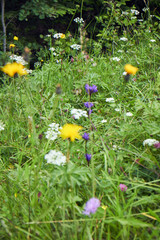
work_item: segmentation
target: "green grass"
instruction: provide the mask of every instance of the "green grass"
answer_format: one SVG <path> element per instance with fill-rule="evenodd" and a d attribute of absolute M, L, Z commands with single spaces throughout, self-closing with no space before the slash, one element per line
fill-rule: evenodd
<path fill-rule="evenodd" d="M 159 53 L 160 49 L 158 42 L 151 43 L 147 35 L 137 45 L 132 38 L 127 43 L 118 41 L 113 56 L 103 55 L 97 56 L 93 55 L 86 61 L 81 53 L 77 57 L 73 63 L 64 58 L 62 63 L 56 63 L 55 59 L 45 62 L 41 69 L 34 70 L 31 75 L 10 79 L 6 76 L 1 77 L 5 84 L 1 84 L 0 95 L 1 104 L 0 111 L 0 118 L 5 125 L 5 129 L 0 132 L 0 183 L 1 206 L 0 215 L 0 239 L 71 239 L 78 240 L 103 239 L 114 240 L 118 239 L 131 240 L 158 239 L 160 223 L 160 212 L 159 208 L 160 200 L 159 176 L 160 172 L 160 150 L 152 146 L 143 146 L 143 140 L 150 138 L 160 140 L 160 103 L 159 99 L 160 83 Z M 59 166 L 46 163 L 45 156 L 51 149 L 59 151 L 66 155 L 68 151 L 68 140 L 63 140 L 60 136 L 54 141 L 45 138 L 48 127 L 53 122 L 58 123 L 61 127 L 66 123 L 74 123 L 83 127 L 81 135 L 85 132 L 90 133 L 90 139 L 87 143 L 87 153 L 93 154 L 89 167 L 84 155 L 86 147 L 83 139 L 74 141 L 71 146 L 69 163 L 63 166 Z M 77 120 L 72 117 L 70 112 L 72 108 L 86 110 L 83 103 L 89 101 L 89 97 L 84 88 L 87 83 L 91 85 L 97 85 L 98 92 L 93 94 L 91 100 L 94 104 L 93 111 L 89 118 L 83 117 Z M 89 217 L 83 214 L 85 203 L 94 196 L 101 200 L 101 205 L 96 212 Z M 124 67 L 129 62 L 140 70 L 126 82 L 123 75 Z M 62 92 L 61 96 L 56 94 L 56 84 L 61 84 Z M 121 192 L 119 186 L 121 182 L 128 187 L 127 192 Z M 104 100 L 111 97 L 115 99 L 114 103 L 108 103 Z M 111 60 L 112 57 L 122 57 L 119 62 Z M 133 116 L 126 116 L 126 112 L 131 112 Z M 119 108 L 119 113 L 114 109 Z M 122 54 L 117 50 L 123 50 Z M 108 122 L 102 123 L 104 119 Z"/>

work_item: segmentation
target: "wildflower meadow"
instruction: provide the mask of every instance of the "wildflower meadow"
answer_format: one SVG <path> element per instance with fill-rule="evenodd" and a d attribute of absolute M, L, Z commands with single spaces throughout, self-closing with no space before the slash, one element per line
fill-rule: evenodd
<path fill-rule="evenodd" d="M 29 56 L 31 49 L 25 48 L 24 55 L 17 51 L 20 37 L 15 34 L 8 44 L 8 60 L 1 66 L 0 79 L 0 194 L 0 239 L 21 240 L 25 239 L 46 240 L 58 239 L 67 240 L 158 240 L 160 235 L 160 99 L 160 32 L 154 28 L 150 15 L 146 20 L 141 18 L 137 10 L 128 8 L 127 13 L 121 12 L 122 17 L 126 16 L 131 24 L 130 28 L 119 33 L 115 31 L 112 39 L 107 41 L 105 29 L 109 33 L 106 27 L 100 32 L 97 40 L 90 39 L 86 41 L 86 37 L 82 32 L 85 20 L 79 15 L 72 20 L 77 26 L 77 32 L 71 37 L 70 32 L 49 32 L 45 38 L 48 44 L 48 48 L 44 47 L 43 57 L 34 63 L 34 69 L 30 70 Z M 104 44 L 110 44 L 108 51 L 103 51 Z"/>

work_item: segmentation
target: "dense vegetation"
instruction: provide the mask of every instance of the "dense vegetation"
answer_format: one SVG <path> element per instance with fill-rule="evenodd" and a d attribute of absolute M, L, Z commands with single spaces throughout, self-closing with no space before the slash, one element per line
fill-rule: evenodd
<path fill-rule="evenodd" d="M 160 231 L 160 184 L 159 179 L 160 173 L 160 59 L 158 1 L 145 2 L 141 6 L 135 1 L 137 9 L 133 6 L 133 1 L 85 1 L 47 1 L 10 1 L 10 5 L 6 2 L 6 19 L 10 22 L 7 27 L 7 44 L 6 53 L 1 52 L 0 93 L 0 183 L 0 239 L 20 240 L 25 239 L 42 239 L 105 240 L 131 240 L 158 239 Z M 36 27 L 41 21 L 47 29 L 36 32 Z M 31 30 L 29 22 L 35 21 L 33 33 L 29 34 Z M 12 19 L 12 8 L 18 14 Z M 57 10 L 53 15 L 51 4 Z M 59 26 L 50 25 L 50 21 Z M 0 42 L 3 49 L 3 37 Z M 23 18 L 28 19 L 26 24 Z"/>

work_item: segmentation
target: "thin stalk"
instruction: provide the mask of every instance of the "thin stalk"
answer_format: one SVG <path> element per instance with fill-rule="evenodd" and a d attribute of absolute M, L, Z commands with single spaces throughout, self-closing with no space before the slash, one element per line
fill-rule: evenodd
<path fill-rule="evenodd" d="M 5 0 L 2 0 L 1 3 L 1 18 L 3 30 L 3 51 L 6 52 L 6 28 L 4 16 L 5 12 Z"/>

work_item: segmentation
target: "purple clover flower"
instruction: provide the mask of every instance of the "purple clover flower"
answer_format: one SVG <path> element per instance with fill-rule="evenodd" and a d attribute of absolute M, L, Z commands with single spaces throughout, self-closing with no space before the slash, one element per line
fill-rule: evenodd
<path fill-rule="evenodd" d="M 160 148 L 160 142 L 156 143 L 155 142 L 154 147 L 158 149 Z"/>
<path fill-rule="evenodd" d="M 85 102 L 84 105 L 86 108 L 90 108 L 94 106 L 95 105 L 91 102 Z"/>
<path fill-rule="evenodd" d="M 91 213 L 95 213 L 96 212 L 98 207 L 100 207 L 100 200 L 96 198 L 92 198 L 88 200 L 85 206 L 85 208 L 83 212 L 84 215 L 90 215 Z"/>
<path fill-rule="evenodd" d="M 89 139 L 89 134 L 87 133 L 83 133 L 85 134 L 81 137 L 85 140 L 88 141 Z"/>
<path fill-rule="evenodd" d="M 97 91 L 97 86 L 95 85 L 89 86 L 89 84 L 86 84 L 85 87 L 86 92 L 90 95 L 93 93 L 97 92 L 98 90 Z"/>
<path fill-rule="evenodd" d="M 90 162 L 92 155 L 90 154 L 85 154 L 85 157 L 88 163 Z"/>
<path fill-rule="evenodd" d="M 127 190 L 128 187 L 124 184 L 120 184 L 119 186 L 122 192 Z"/>

